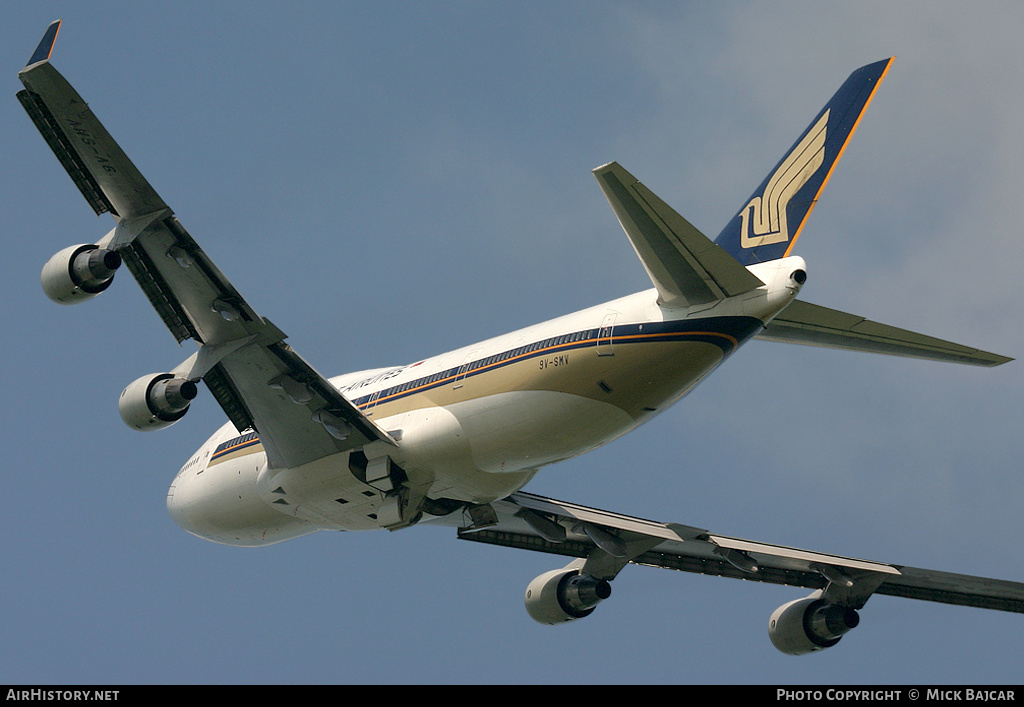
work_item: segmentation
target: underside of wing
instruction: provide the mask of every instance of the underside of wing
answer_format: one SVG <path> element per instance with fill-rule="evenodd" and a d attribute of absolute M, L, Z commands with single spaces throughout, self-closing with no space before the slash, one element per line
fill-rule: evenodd
<path fill-rule="evenodd" d="M 832 604 L 854 609 L 860 609 L 873 593 L 1024 614 L 1024 583 L 961 575 L 851 558 L 730 537 L 691 526 L 646 520 L 520 492 L 492 505 L 494 513 L 488 522 L 479 522 L 485 515 L 464 519 L 458 535 L 462 539 L 543 552 L 577 559 L 576 568 L 582 574 L 609 581 L 628 563 L 704 574 L 813 589 Z"/>
<path fill-rule="evenodd" d="M 170 374 L 138 381 L 123 392 L 122 399 L 141 391 L 139 400 L 131 400 L 121 409 L 127 423 L 138 429 L 156 429 L 147 419 L 155 405 L 148 382 L 167 379 L 191 383 L 203 379 L 238 431 L 253 429 L 258 433 L 272 467 L 293 467 L 374 441 L 395 444 L 389 435 L 381 430 L 285 343 L 283 332 L 256 313 L 198 245 L 72 87 L 48 61 L 60 22 L 52 24 L 19 77 L 26 88 L 17 96 L 62 165 L 97 214 L 110 212 L 117 226 L 99 242 L 59 252 L 44 269 L 44 287 L 53 299 L 66 304 L 93 296 L 108 285 L 114 271 L 123 261 L 177 342 L 193 339 L 199 350 Z M 106 278 L 90 287 L 74 279 L 80 269 L 87 277 Z M 125 409 L 142 411 L 140 420 L 126 416 Z M 179 418 L 183 410 L 159 423 L 165 426 Z M 102 254 L 95 263 L 89 260 L 90 253 Z"/>
<path fill-rule="evenodd" d="M 130 218 L 153 212 L 166 207 L 158 195 L 93 114 L 90 108 L 63 76 L 49 62 L 49 55 L 60 25 L 59 21 L 52 24 L 27 66 L 18 75 L 25 88 L 16 95 L 44 138 L 97 215 L 108 211 L 116 217 Z"/>
<path fill-rule="evenodd" d="M 238 430 L 253 429 L 258 433 L 273 468 L 294 467 L 333 453 L 358 447 L 375 440 L 395 443 L 284 341 L 285 335 L 267 319 L 258 316 L 179 223 L 168 213 L 155 219 L 122 220 L 110 236 L 99 244 L 118 252 L 163 320 L 180 341 L 189 337 L 199 343 L 199 351 L 175 372 L 190 381 L 202 378 Z"/>

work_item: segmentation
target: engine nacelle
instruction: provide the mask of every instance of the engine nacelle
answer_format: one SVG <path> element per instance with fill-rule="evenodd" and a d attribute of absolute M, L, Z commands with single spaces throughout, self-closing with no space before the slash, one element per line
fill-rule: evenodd
<path fill-rule="evenodd" d="M 54 302 L 65 305 L 75 304 L 90 299 L 106 289 L 112 281 L 115 273 L 122 261 L 120 255 L 115 251 L 104 249 L 91 244 L 84 244 L 70 247 L 60 251 L 49 259 L 43 268 L 41 275 L 41 284 L 46 295 Z"/>
<path fill-rule="evenodd" d="M 194 382 L 165 373 L 143 376 L 125 388 L 120 397 L 118 405 L 121 417 L 128 426 L 136 430 L 147 431 L 166 428 L 183 417 L 187 411 L 191 401 L 197 396 L 198 388 Z"/>
<path fill-rule="evenodd" d="M 551 625 L 575 620 L 589 615 L 600 601 L 609 597 L 612 590 L 608 581 L 582 574 L 576 569 L 563 568 L 545 573 L 536 578 L 528 585 L 525 595 L 526 608 L 531 617 L 540 623 Z"/>
<path fill-rule="evenodd" d="M 845 633 L 859 625 L 859 614 L 853 609 L 832 604 L 820 598 L 820 592 L 816 592 L 809 597 L 784 604 L 774 611 L 769 622 L 769 635 L 774 646 L 781 652 L 792 655 L 800 655 L 821 650 L 835 645 Z"/>

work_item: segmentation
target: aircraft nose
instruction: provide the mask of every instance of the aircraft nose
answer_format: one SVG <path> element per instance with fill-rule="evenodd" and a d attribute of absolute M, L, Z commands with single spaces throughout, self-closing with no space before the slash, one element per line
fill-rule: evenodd
<path fill-rule="evenodd" d="M 195 477 L 180 473 L 169 487 L 166 501 L 168 513 L 175 524 L 187 532 L 197 537 L 218 542 L 223 542 L 218 533 L 220 529 L 213 521 L 210 507 L 215 499 L 203 494 L 204 489 Z"/>
<path fill-rule="evenodd" d="M 169 488 L 167 496 L 168 513 L 177 525 L 191 534 L 210 541 L 235 546 L 261 546 L 315 532 L 316 528 L 305 521 L 280 512 L 259 497 L 254 476 L 245 477 L 225 464 L 217 467 L 218 473 L 212 473 L 208 470 L 201 474 L 187 472 L 179 474 Z M 253 476 L 259 469 L 245 463 L 245 468 L 254 469 Z"/>
<path fill-rule="evenodd" d="M 198 529 L 189 517 L 187 510 L 187 499 L 183 497 L 187 494 L 179 476 L 172 483 L 168 490 L 166 502 L 169 515 L 176 524 L 183 529 L 193 534 L 199 534 Z"/>

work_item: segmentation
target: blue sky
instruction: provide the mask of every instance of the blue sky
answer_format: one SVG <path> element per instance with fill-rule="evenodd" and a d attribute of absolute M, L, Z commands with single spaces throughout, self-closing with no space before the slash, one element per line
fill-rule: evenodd
<path fill-rule="evenodd" d="M 255 308 L 290 335 L 290 343 L 325 374 L 409 362 L 650 286 L 589 170 L 616 159 L 706 233 L 716 234 L 851 70 L 891 55 L 898 57 L 799 241 L 810 275 L 804 299 L 1012 356 L 1021 356 L 1019 196 L 1024 186 L 1019 3 L 991 3 L 327 2 L 286 3 L 32 2 L 5 7 L 0 49 L 10 97 L 2 103 L 4 272 L 6 505 L 0 524 L 4 629 L 0 642 L 0 683 L 1020 683 L 1021 616 L 879 597 L 867 603 L 860 627 L 833 650 L 800 659 L 780 655 L 767 640 L 768 615 L 803 591 L 630 566 L 614 581 L 614 595 L 586 620 L 554 628 L 534 625 L 521 605 L 525 585 L 559 559 L 462 542 L 443 529 L 317 535 L 259 550 L 223 547 L 196 539 L 174 526 L 163 504 L 172 475 L 224 418 L 207 394 L 179 425 L 157 434 L 136 434 L 119 422 L 116 395 L 140 374 L 171 369 L 192 351 L 178 348 L 135 285 L 122 275 L 106 295 L 74 309 L 53 306 L 40 291 L 37 272 L 52 252 L 102 237 L 113 223 L 95 218 L 16 102 L 17 75 L 50 20 L 66 20 L 52 58 L 197 240 Z M 764 541 L 887 562 L 1024 581 L 1024 551 L 1020 543 L 1023 374 L 1019 362 L 988 370 L 756 342 L 740 352 L 682 403 L 625 439 L 539 474 L 528 490 L 602 508 Z"/>

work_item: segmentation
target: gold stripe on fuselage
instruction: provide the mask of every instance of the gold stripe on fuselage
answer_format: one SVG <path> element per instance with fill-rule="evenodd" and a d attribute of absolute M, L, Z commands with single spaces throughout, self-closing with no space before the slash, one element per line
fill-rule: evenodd
<path fill-rule="evenodd" d="M 522 353 L 506 352 L 357 398 L 354 402 L 365 414 L 381 419 L 427 407 L 443 407 L 486 396 L 519 391 L 550 391 L 576 395 L 615 405 L 636 420 L 677 398 L 739 345 L 739 339 L 732 334 L 710 330 L 642 332 L 642 324 L 635 333 L 585 338 L 546 346 L 528 345 L 514 350 Z"/>
<path fill-rule="evenodd" d="M 620 333 L 591 331 L 566 334 L 512 349 L 353 398 L 353 403 L 365 414 L 379 420 L 424 408 L 443 407 L 505 393 L 528 391 L 548 391 L 583 397 L 618 407 L 636 422 L 660 410 L 687 392 L 761 324 L 744 318 L 743 326 L 733 326 L 736 335 L 707 328 L 689 330 L 643 331 L 644 325 L 615 327 Z M 257 438 L 251 433 L 222 444 L 208 466 L 264 451 Z"/>

